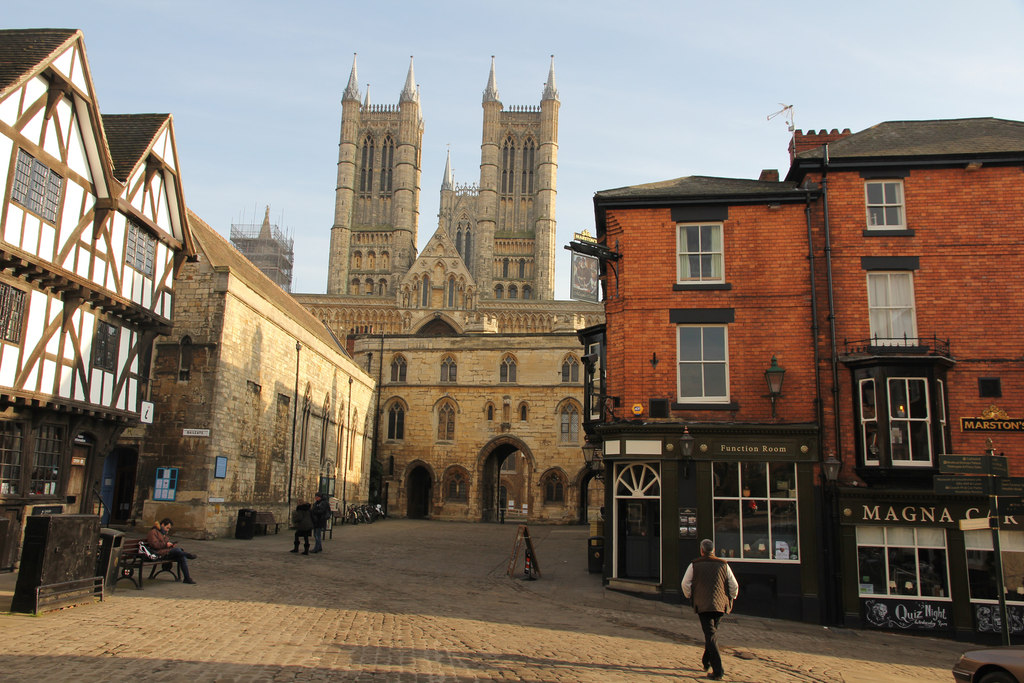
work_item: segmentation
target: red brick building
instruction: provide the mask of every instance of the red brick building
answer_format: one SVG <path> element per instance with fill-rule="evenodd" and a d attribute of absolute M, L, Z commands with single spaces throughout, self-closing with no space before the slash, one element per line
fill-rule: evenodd
<path fill-rule="evenodd" d="M 611 587 L 653 592 L 678 600 L 679 576 L 705 536 L 732 562 L 742 587 L 737 611 L 967 637 L 998 630 L 991 533 L 959 530 L 959 519 L 986 515 L 988 496 L 934 492 L 940 454 L 982 454 L 992 436 L 995 451 L 1013 455 L 1024 442 L 1024 381 L 1019 338 L 1024 309 L 1019 302 L 1024 229 L 1024 123 L 991 119 L 883 123 L 862 132 L 796 133 L 791 146 L 792 166 L 784 182 L 765 172 L 759 181 L 694 177 L 598 192 L 595 196 L 598 245 L 587 248 L 601 257 L 607 325 L 580 332 L 588 348 L 588 436 L 604 453 L 607 488 L 605 574 Z M 1024 599 L 1024 535 L 1012 517 L 1003 520 L 1002 546 L 1010 597 Z M 766 384 L 776 364 L 785 370 L 782 393 Z M 1011 602 L 1011 616 L 1024 625 L 1024 602 Z M 1012 474 L 1024 472 L 1024 459 L 1010 457 Z"/>

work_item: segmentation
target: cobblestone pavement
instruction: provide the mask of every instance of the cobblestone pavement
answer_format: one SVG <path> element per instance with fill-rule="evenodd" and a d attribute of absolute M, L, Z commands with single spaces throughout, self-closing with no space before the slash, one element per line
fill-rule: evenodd
<path fill-rule="evenodd" d="M 535 526 L 530 529 L 543 577 L 534 582 L 505 576 L 518 527 L 405 520 L 384 520 L 373 524 L 337 528 L 321 555 L 291 555 L 288 532 L 249 540 L 183 541 L 182 545 L 200 556 L 190 565 L 198 586 L 181 585 L 161 576 L 139 591 L 124 580 L 106 600 L 40 615 L 0 614 L 0 680 L 7 681 L 324 681 L 700 681 L 701 627 L 690 609 L 604 590 L 599 575 L 586 572 L 586 527 Z M 966 645 L 945 640 L 841 629 L 740 616 L 725 617 L 721 632 L 727 681 L 951 681 L 950 666 Z M 15 574 L 0 574 L 0 608 L 7 608 L 15 583 Z"/>

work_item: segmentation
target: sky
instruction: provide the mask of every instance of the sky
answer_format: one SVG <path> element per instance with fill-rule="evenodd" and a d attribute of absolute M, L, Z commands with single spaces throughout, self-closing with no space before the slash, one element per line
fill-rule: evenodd
<path fill-rule="evenodd" d="M 593 195 L 597 191 L 693 175 L 756 179 L 762 169 L 789 169 L 787 115 L 770 116 L 790 104 L 796 129 L 864 129 L 883 121 L 985 117 L 1024 120 L 1024 0 L 804 2 L 546 0 L 517 2 L 390 0 L 348 1 L 182 0 L 170 1 L 50 0 L 44 3 L 8 2 L 0 13 L 1 28 L 81 28 L 101 111 L 105 114 L 167 112 L 173 114 L 185 200 L 192 210 L 225 236 L 233 223 L 259 223 L 268 204 L 272 220 L 296 241 L 292 292 L 323 293 L 326 289 L 329 241 L 333 217 L 342 96 L 356 53 L 361 94 L 375 104 L 397 104 L 413 56 L 424 121 L 418 246 L 424 246 L 436 229 L 440 186 L 449 150 L 456 183 L 478 183 L 484 91 L 493 54 L 499 93 L 505 107 L 539 104 L 552 54 L 560 97 L 557 216 L 556 299 L 569 298 L 569 253 L 561 248 L 582 230 L 594 231 Z"/>

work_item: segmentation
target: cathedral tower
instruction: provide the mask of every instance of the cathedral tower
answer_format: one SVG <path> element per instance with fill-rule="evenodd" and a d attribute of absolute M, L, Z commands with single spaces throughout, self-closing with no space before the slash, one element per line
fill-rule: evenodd
<path fill-rule="evenodd" d="M 329 257 L 328 294 L 352 294 L 392 297 L 400 276 L 407 271 L 415 259 L 419 210 L 420 164 L 423 130 L 419 93 L 415 83 L 412 59 L 398 105 L 370 105 L 369 89 L 361 105 L 355 57 L 349 80 L 343 95 L 334 220 Z"/>
<path fill-rule="evenodd" d="M 494 57 L 483 98 L 483 128 L 476 232 L 480 249 L 470 255 L 474 262 L 469 269 L 474 273 L 483 296 L 496 299 L 554 299 L 555 244 L 555 201 L 556 197 L 559 101 L 555 81 L 553 57 L 539 106 L 515 106 L 505 109 L 500 101 L 496 82 Z"/>

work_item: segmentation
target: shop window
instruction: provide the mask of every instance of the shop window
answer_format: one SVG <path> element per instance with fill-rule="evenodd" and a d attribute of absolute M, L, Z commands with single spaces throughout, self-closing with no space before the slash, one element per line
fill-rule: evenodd
<path fill-rule="evenodd" d="M 995 553 L 993 549 L 991 530 L 974 530 L 964 532 L 970 593 L 971 600 L 999 600 L 995 569 Z M 1005 592 L 1006 601 L 1024 602 L 1024 531 L 1014 531 L 1000 530 L 1000 546 L 1002 555 Z"/>
<path fill-rule="evenodd" d="M 881 526 L 860 526 L 856 528 L 859 594 L 863 596 L 894 596 L 932 598 L 949 598 L 949 588 L 945 530 L 940 528 Z"/>
<path fill-rule="evenodd" d="M 714 462 L 712 481 L 714 504 L 714 537 L 717 555 L 726 558 L 790 561 L 799 559 L 796 484 L 796 467 L 794 463 L 737 462 Z"/>
<path fill-rule="evenodd" d="M 12 421 L 0 421 L 0 495 L 18 496 L 21 490 L 21 465 L 23 434 L 23 423 Z"/>
<path fill-rule="evenodd" d="M 722 282 L 724 278 L 722 224 L 709 224 L 707 225 L 679 225 L 677 235 L 677 282 L 682 283 L 693 283 Z"/>
<path fill-rule="evenodd" d="M 723 325 L 680 325 L 677 332 L 678 338 L 678 385 L 677 389 L 679 402 L 704 403 L 725 403 L 729 401 L 727 327 Z"/>
<path fill-rule="evenodd" d="M 36 435 L 34 460 L 29 493 L 35 495 L 56 495 L 58 484 L 60 480 L 60 468 L 64 443 L 64 432 L 62 427 L 53 425 L 42 425 Z"/>

